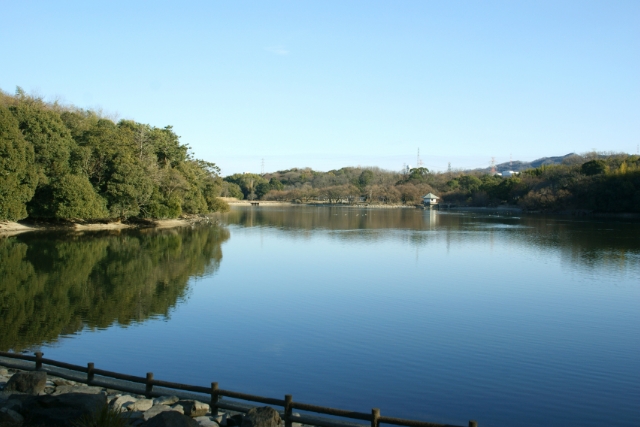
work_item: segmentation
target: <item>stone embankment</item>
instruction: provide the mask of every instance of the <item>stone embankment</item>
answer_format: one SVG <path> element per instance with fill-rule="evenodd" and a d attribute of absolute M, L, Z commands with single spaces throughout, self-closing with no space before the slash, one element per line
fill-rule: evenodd
<path fill-rule="evenodd" d="M 0 427 L 77 427 L 105 425 L 110 426 L 155 427 L 281 427 L 283 423 L 277 410 L 269 407 L 253 408 L 245 414 L 227 412 L 212 415 L 209 404 L 195 400 L 187 400 L 174 396 L 165 396 L 149 399 L 141 395 L 128 394 L 112 389 L 87 385 L 49 375 L 43 371 L 21 371 L 17 369 L 0 367 Z M 110 418 L 112 422 L 104 422 Z"/>

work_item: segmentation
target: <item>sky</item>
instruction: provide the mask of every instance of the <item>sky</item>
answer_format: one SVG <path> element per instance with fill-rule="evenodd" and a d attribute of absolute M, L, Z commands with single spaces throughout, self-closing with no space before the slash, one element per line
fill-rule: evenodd
<path fill-rule="evenodd" d="M 99 109 L 107 115 L 163 127 L 171 124 L 196 157 L 219 164 L 223 175 L 241 172 L 268 172 L 296 167 L 330 170 L 346 166 L 377 166 L 392 170 L 416 165 L 418 148 L 423 165 L 433 170 L 487 167 L 494 156 L 496 163 L 592 151 L 637 152 L 640 141 L 640 1 L 488 1 L 328 1 L 29 1 L 0 0 L 0 89 L 13 94 L 18 85 L 28 93 L 84 108 Z"/>

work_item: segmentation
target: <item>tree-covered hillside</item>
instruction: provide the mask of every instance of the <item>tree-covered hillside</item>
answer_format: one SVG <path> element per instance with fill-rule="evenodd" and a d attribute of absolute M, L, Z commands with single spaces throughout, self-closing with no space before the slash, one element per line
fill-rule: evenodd
<path fill-rule="evenodd" d="M 94 111 L 45 102 L 40 98 L 28 96 L 18 87 L 15 96 L 0 92 L 0 220 L 17 220 L 25 218 L 70 219 L 124 219 L 130 217 L 159 218 L 174 218 L 184 214 L 202 214 L 229 208 L 218 196 L 228 192 L 229 185 L 218 176 L 219 170 L 215 164 L 193 158 L 170 126 L 159 128 L 129 120 L 113 121 Z"/>
<path fill-rule="evenodd" d="M 563 164 L 542 166 L 522 171 L 518 176 L 504 177 L 478 171 L 433 173 L 425 168 L 416 168 L 404 173 L 387 171 L 376 168 L 359 168 L 349 167 L 321 173 L 310 169 L 291 169 L 263 175 L 237 174 L 224 179 L 239 185 L 245 197 L 269 200 L 297 200 L 303 202 L 314 200 L 322 200 L 330 203 L 361 202 L 376 204 L 419 204 L 423 195 L 432 192 L 441 197 L 441 202 L 458 206 L 480 206 L 517 205 L 527 210 L 557 211 L 574 210 L 584 210 L 600 212 L 640 212 L 640 156 L 623 154 L 587 154 L 566 156 Z"/>

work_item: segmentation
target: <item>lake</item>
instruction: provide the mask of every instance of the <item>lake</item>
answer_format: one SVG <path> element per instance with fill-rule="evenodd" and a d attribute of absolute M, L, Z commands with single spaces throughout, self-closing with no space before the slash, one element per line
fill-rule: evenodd
<path fill-rule="evenodd" d="M 236 208 L 219 218 L 222 225 L 175 229 L 80 233 L 34 232 L 0 239 L 0 351 L 44 351 L 45 357 L 142 376 L 151 370 L 160 379 L 205 385 L 218 380 L 220 388 L 279 398 L 290 393 L 296 401 L 366 412 L 377 406 L 383 415 L 462 425 L 475 418 L 481 426 L 637 426 L 640 406 L 640 223 L 624 220 L 425 211 L 414 209 L 368 209 L 329 207 Z"/>

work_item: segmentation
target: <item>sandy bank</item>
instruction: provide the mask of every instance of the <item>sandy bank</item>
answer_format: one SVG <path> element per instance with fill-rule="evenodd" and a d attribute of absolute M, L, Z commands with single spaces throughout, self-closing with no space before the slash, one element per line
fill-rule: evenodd
<path fill-rule="evenodd" d="M 109 222 L 91 222 L 87 221 L 77 222 L 32 222 L 28 221 L 22 222 L 0 221 L 0 237 L 6 237 L 26 232 L 52 230 L 75 231 L 82 232 L 86 231 L 117 230 L 135 228 L 173 228 L 177 227 L 190 226 L 197 223 L 210 223 L 216 221 L 209 217 L 203 216 L 194 216 L 194 217 L 160 220 L 140 220 L 133 222 L 123 222 L 119 221 Z"/>

